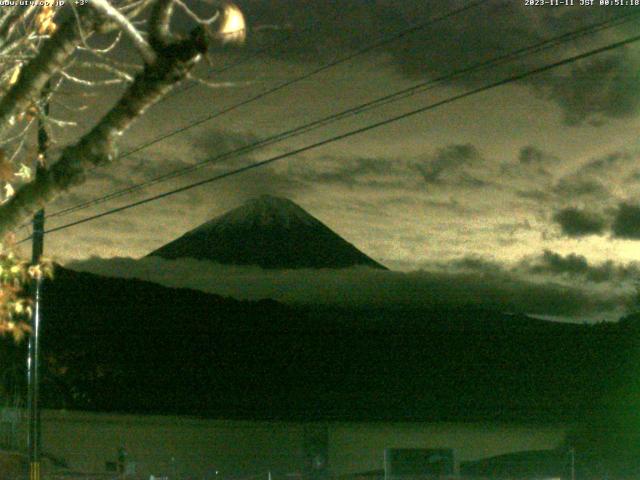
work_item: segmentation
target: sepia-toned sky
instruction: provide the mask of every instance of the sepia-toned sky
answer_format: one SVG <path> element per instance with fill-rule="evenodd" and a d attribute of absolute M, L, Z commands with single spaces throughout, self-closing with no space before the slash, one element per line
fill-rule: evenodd
<path fill-rule="evenodd" d="M 640 46 L 633 44 L 539 75 L 505 85 L 247 173 L 47 236 L 46 255 L 77 268 L 123 275 L 121 261 L 137 259 L 195 227 L 254 196 L 267 193 L 290 198 L 369 255 L 393 269 L 451 281 L 451 290 L 472 289 L 490 277 L 497 296 L 506 296 L 504 284 L 530 294 L 536 307 L 514 300 L 513 308 L 567 318 L 612 318 L 626 311 L 640 265 L 640 142 Z M 89 174 L 87 183 L 47 208 L 50 213 L 151 178 L 422 82 L 615 16 L 630 14 L 640 7 L 568 6 L 526 6 L 524 0 L 490 1 L 390 43 L 121 160 L 117 165 Z M 244 48 L 215 52 L 213 69 L 241 61 L 238 66 L 210 78 L 215 87 L 198 86 L 177 94 L 150 110 L 123 139 L 122 152 L 314 69 L 391 34 L 469 3 L 445 0 L 306 0 L 237 0 L 249 24 L 248 41 Z M 639 18 L 488 70 L 461 77 L 419 94 L 240 157 L 224 161 L 133 195 L 49 221 L 49 228 L 327 138 L 537 67 L 632 36 L 638 32 Z M 172 284 L 207 289 L 185 272 L 168 281 L 167 270 L 182 271 L 180 266 L 148 264 L 137 275 Z M 108 90 L 95 99 L 90 114 L 81 117 L 87 128 L 118 92 Z"/>

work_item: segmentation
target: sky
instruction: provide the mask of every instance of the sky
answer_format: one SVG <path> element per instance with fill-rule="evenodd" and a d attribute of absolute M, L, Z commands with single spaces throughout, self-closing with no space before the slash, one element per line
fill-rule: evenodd
<path fill-rule="evenodd" d="M 640 46 L 632 44 L 550 71 L 492 89 L 347 139 L 296 155 L 262 168 L 46 236 L 45 255 L 75 268 L 117 275 L 135 274 L 168 284 L 210 290 L 212 266 L 187 264 L 132 266 L 140 258 L 191 229 L 257 195 L 266 193 L 290 198 L 371 257 L 391 268 L 405 290 L 418 281 L 427 295 L 434 285 L 450 285 L 449 291 L 468 291 L 472 297 L 512 298 L 500 306 L 571 320 L 615 318 L 629 309 L 638 271 L 640 232 L 640 68 Z M 637 34 L 640 23 L 640 7 L 598 6 L 527 6 L 522 0 L 488 1 L 396 40 L 152 146 L 89 174 L 87 182 L 46 208 L 49 213 L 152 178 L 388 94 L 592 24 L 637 11 L 638 18 L 493 68 L 448 80 L 427 91 L 239 157 L 231 158 L 126 197 L 47 221 L 53 227 L 373 123 Z M 214 69 L 239 64 L 207 79 L 214 85 L 190 87 L 155 106 L 121 139 L 123 152 L 345 56 L 380 39 L 472 3 L 440 0 L 334 0 L 237 0 L 248 24 L 247 43 L 241 48 L 216 49 L 210 57 Z M 119 94 L 116 88 L 93 96 L 78 128 L 59 131 L 60 146 L 91 125 Z M 224 293 L 252 298 L 266 293 L 248 293 L 239 287 Z M 273 280 L 273 273 L 262 272 L 261 277 Z M 198 71 L 206 77 L 208 65 Z"/>

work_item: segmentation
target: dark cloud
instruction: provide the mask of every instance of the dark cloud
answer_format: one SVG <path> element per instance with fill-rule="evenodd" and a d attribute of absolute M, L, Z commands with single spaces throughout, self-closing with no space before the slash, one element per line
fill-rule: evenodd
<path fill-rule="evenodd" d="M 520 149 L 516 163 L 502 163 L 500 172 L 502 179 L 510 177 L 524 182 L 515 188 L 515 194 L 521 198 L 558 206 L 576 203 L 584 205 L 597 203 L 602 211 L 616 205 L 619 201 L 614 193 L 619 189 L 621 181 L 628 183 L 625 187 L 627 191 L 635 186 L 634 173 L 634 166 L 637 162 L 637 154 L 632 151 L 618 151 L 593 158 L 557 178 L 552 174 L 560 165 L 560 158 L 533 146 L 527 146 Z M 589 214 L 581 215 L 580 211 L 576 216 L 580 219 L 586 215 L 588 224 L 595 220 L 595 232 L 600 233 L 600 221 L 597 215 Z M 555 215 L 566 223 L 571 224 L 576 208 Z M 591 233 L 592 229 L 587 228 L 587 234 Z"/>
<path fill-rule="evenodd" d="M 633 171 L 627 178 L 627 181 L 630 182 L 636 183 L 636 182 L 640 181 L 640 170 L 635 170 L 637 171 Z"/>
<path fill-rule="evenodd" d="M 517 222 L 508 222 L 500 223 L 494 227 L 494 230 L 499 233 L 505 233 L 511 236 L 515 236 L 518 232 L 525 231 L 531 231 L 534 229 L 528 219 Z"/>
<path fill-rule="evenodd" d="M 549 183 L 551 179 L 551 175 L 550 170 L 555 167 L 559 160 L 556 156 L 550 154 L 534 146 L 529 145 L 523 147 L 519 150 L 516 162 L 505 162 L 500 165 L 500 175 L 503 185 L 506 179 L 510 179 L 518 183 L 524 182 L 525 188 L 521 187 L 517 189 L 517 195 L 523 198 L 539 197 L 540 187 Z M 529 185 L 535 186 L 531 189 Z"/>
<path fill-rule="evenodd" d="M 457 214 L 471 214 L 476 213 L 472 206 L 462 205 L 458 199 L 454 198 L 450 198 L 450 199 L 446 201 L 430 200 L 425 200 L 423 203 L 425 208 L 445 209 Z"/>
<path fill-rule="evenodd" d="M 204 133 L 199 135 L 192 140 L 192 145 L 199 158 L 212 158 L 223 155 L 236 150 L 245 148 L 265 140 L 265 139 L 257 135 L 238 133 L 220 129 L 209 130 Z M 252 156 L 248 152 L 241 155 L 225 158 L 215 161 L 216 165 L 238 164 L 238 159 L 245 159 Z"/>
<path fill-rule="evenodd" d="M 556 167 L 559 162 L 559 158 L 535 146 L 529 145 L 520 148 L 515 159 L 513 160 L 500 163 L 497 177 L 502 188 L 509 185 L 514 189 L 516 194 L 522 198 L 540 198 L 541 196 L 549 196 L 550 192 L 544 191 L 552 180 L 551 170 Z"/>
<path fill-rule="evenodd" d="M 566 208 L 557 212 L 553 217 L 554 221 L 560 225 L 563 234 L 572 237 L 580 237 L 590 235 L 599 235 L 604 232 L 606 225 L 605 220 L 596 214 L 573 208 Z"/>
<path fill-rule="evenodd" d="M 559 196 L 566 199 L 573 199 L 577 197 L 594 197 L 601 200 L 608 199 L 611 195 L 608 189 L 600 182 L 596 180 L 584 178 L 577 176 L 562 177 L 556 184 L 553 189 L 554 193 Z"/>
<path fill-rule="evenodd" d="M 425 182 L 428 183 L 440 183 L 447 174 L 451 172 L 458 172 L 464 166 L 476 163 L 482 160 L 480 153 L 475 146 L 468 144 L 461 144 L 459 145 L 451 145 L 440 149 L 432 156 L 428 157 L 422 162 L 416 165 Z M 466 173 L 461 176 L 462 181 L 471 185 L 483 184 L 484 183 Z"/>
<path fill-rule="evenodd" d="M 445 184 L 473 188 L 485 186 L 490 183 L 465 168 L 479 164 L 483 159 L 477 148 L 470 144 L 455 144 L 439 148 L 435 153 L 425 156 L 418 160 L 404 159 L 365 158 L 352 160 L 341 159 L 337 167 L 333 171 L 325 173 L 316 173 L 317 180 L 337 182 L 349 186 L 358 185 L 372 187 L 419 187 L 416 181 L 416 170 L 427 184 Z"/>
<path fill-rule="evenodd" d="M 260 180 L 255 182 L 255 188 L 247 187 L 247 191 L 255 196 L 260 193 L 270 193 L 284 196 L 297 190 L 303 185 L 334 185 L 352 188 L 359 187 L 379 189 L 423 189 L 419 178 L 430 184 L 453 184 L 464 187 L 476 188 L 488 185 L 489 182 L 481 178 L 475 173 L 464 169 L 479 164 L 483 159 L 477 148 L 470 144 L 456 144 L 443 147 L 417 160 L 404 158 L 366 157 L 342 157 L 326 156 L 312 161 L 289 163 L 281 170 L 260 169 Z M 213 171 L 222 173 L 231 168 L 250 164 L 253 160 L 246 157 L 217 163 L 212 167 Z M 267 188 L 271 188 L 272 192 L 261 192 Z M 252 194 L 256 188 L 261 191 Z"/>
<path fill-rule="evenodd" d="M 202 178 L 203 172 L 212 173 L 221 173 L 255 161 L 252 153 L 248 152 L 239 155 L 229 156 L 224 155 L 259 142 L 262 138 L 254 135 L 238 133 L 222 129 L 213 129 L 183 137 L 177 137 L 161 143 L 161 150 L 153 150 L 137 152 L 123 159 L 121 164 L 108 169 L 98 169 L 91 177 L 100 180 L 105 180 L 116 186 L 141 182 L 170 174 L 177 171 L 187 171 L 183 174 L 174 178 L 188 178 L 194 173 Z"/>
<path fill-rule="evenodd" d="M 462 270 L 469 270 L 486 274 L 501 274 L 504 270 L 503 266 L 497 262 L 474 256 L 466 256 L 461 258 L 452 260 L 447 264 L 442 265 L 445 269 Z"/>
<path fill-rule="evenodd" d="M 623 49 L 618 51 L 583 62 L 574 65 L 568 74 L 550 77 L 547 81 L 546 88 L 548 97 L 558 103 L 564 112 L 566 124 L 574 125 L 589 121 L 595 125 L 607 118 L 621 118 L 628 117 L 637 113 L 640 106 L 640 99 L 637 94 L 640 77 L 637 63 L 628 50 Z"/>
<path fill-rule="evenodd" d="M 405 273 L 356 268 L 340 270 L 308 270 L 266 271 L 258 268 L 225 266 L 189 259 L 169 261 L 154 257 L 135 260 L 127 258 L 105 259 L 94 258 L 70 263 L 67 267 L 105 275 L 150 280 L 167 286 L 196 288 L 204 291 L 246 299 L 271 298 L 292 304 L 309 305 L 316 304 L 361 307 L 399 307 L 432 308 L 471 306 L 506 311 L 546 315 L 575 316 L 615 310 L 621 301 L 616 294 L 600 294 L 548 281 L 534 283 L 494 265 L 479 263 L 446 267 L 449 271 L 420 271 Z"/>
<path fill-rule="evenodd" d="M 640 269 L 638 265 L 633 263 L 626 266 L 618 265 L 611 261 L 606 261 L 599 264 L 591 264 L 586 257 L 572 253 L 566 255 L 562 255 L 548 250 L 545 250 L 542 256 L 536 259 L 524 262 L 519 266 L 532 273 L 541 273 L 559 275 L 564 275 L 570 277 L 579 278 L 596 283 L 609 282 L 634 281 L 640 278 Z"/>
<path fill-rule="evenodd" d="M 550 200 L 552 197 L 549 192 L 539 189 L 533 189 L 529 190 L 516 190 L 516 195 L 521 198 L 529 200 L 533 200 L 537 202 L 544 202 Z"/>
<path fill-rule="evenodd" d="M 534 146 L 529 145 L 521 148 L 518 155 L 518 160 L 521 164 L 528 165 L 541 165 L 554 164 L 559 161 L 558 157 L 547 153 L 540 149 Z"/>
<path fill-rule="evenodd" d="M 388 57 L 399 71 L 411 78 L 432 78 L 448 74 L 531 45 L 565 32 L 570 32 L 612 16 L 611 9 L 587 8 L 561 12 L 557 9 L 536 9 L 525 6 L 523 2 L 503 2 L 493 0 L 473 9 L 415 31 L 370 53 Z M 239 0 L 247 13 L 250 25 L 270 24 L 281 28 L 259 29 L 252 38 L 258 48 L 266 44 L 283 46 L 270 49 L 268 53 L 281 59 L 297 61 L 328 61 L 350 49 L 356 50 L 378 39 L 452 11 L 465 5 L 461 0 L 431 3 L 427 9 L 421 0 L 366 2 L 359 0 L 314 0 L 301 3 L 297 0 Z M 614 52 L 584 60 L 578 64 L 524 80 L 540 95 L 554 102 L 562 108 L 565 121 L 570 124 L 596 123 L 608 118 L 621 118 L 636 114 L 640 107 L 640 70 L 630 48 L 621 48 Z M 584 47 L 585 43 L 579 39 L 563 46 L 556 45 L 549 53 L 530 55 L 474 75 L 464 75 L 454 80 L 461 86 L 477 86 L 529 70 L 576 53 L 575 47 Z M 587 46 L 597 46 L 605 36 L 591 33 Z"/>
<path fill-rule="evenodd" d="M 164 145 L 162 152 L 154 152 L 136 153 L 126 158 L 119 164 L 107 169 L 97 169 L 91 173 L 86 185 L 71 196 L 62 198 L 57 204 L 60 208 L 91 200 L 101 195 L 125 189 L 157 179 L 165 179 L 158 184 L 163 191 L 172 188 L 176 181 L 185 184 L 224 174 L 258 161 L 254 152 L 247 151 L 237 155 L 225 155 L 261 142 L 263 137 L 250 134 L 242 134 L 226 130 L 212 129 L 185 139 L 175 140 L 175 144 Z M 281 173 L 271 166 L 245 172 L 219 182 L 212 183 L 210 188 L 218 194 L 216 204 L 218 209 L 233 206 L 249 199 L 265 194 L 281 196 L 293 196 L 303 186 L 299 181 Z M 179 194 L 184 202 L 202 202 L 203 197 L 208 197 L 205 187 L 196 190 L 192 190 Z M 169 207 L 166 213 L 171 214 L 173 207 Z M 140 191 L 148 194 L 148 188 Z"/>
<path fill-rule="evenodd" d="M 621 203 L 618 207 L 617 211 L 615 215 L 612 227 L 612 232 L 613 236 L 618 238 L 636 240 L 640 239 L 640 207 L 626 203 Z"/>
<path fill-rule="evenodd" d="M 238 204 L 263 195 L 268 195 L 286 197 L 295 197 L 297 193 L 305 188 L 305 185 L 296 179 L 278 171 L 272 167 L 268 167 L 249 171 L 222 183 L 218 184 L 228 199 L 219 204 L 224 208 Z"/>
<path fill-rule="evenodd" d="M 633 173 L 637 160 L 637 152 L 630 151 L 617 151 L 590 159 L 575 170 L 562 176 L 553 187 L 552 192 L 562 200 L 567 201 L 581 197 L 583 202 L 590 202 L 597 201 L 601 206 L 611 207 L 618 203 L 614 193 L 622 181 L 633 183 Z"/>
<path fill-rule="evenodd" d="M 603 156 L 592 159 L 580 168 L 579 173 L 581 174 L 602 175 L 608 173 L 613 169 L 636 161 L 636 155 L 634 155 L 629 152 L 614 152 Z"/>
<path fill-rule="evenodd" d="M 276 47 L 268 50 L 269 55 L 282 59 L 300 61 L 326 61 L 335 56 L 337 50 L 348 48 L 356 49 L 370 42 L 374 32 L 377 37 L 392 31 L 395 25 L 401 21 L 393 11 L 378 2 L 365 2 L 357 0 L 336 0 L 329 2 L 322 0 L 307 1 L 303 5 L 297 0 L 241 0 L 236 2 L 242 9 L 252 30 L 248 38 L 257 49 L 265 43 Z"/>
<path fill-rule="evenodd" d="M 457 259 L 439 266 L 444 269 L 456 271 L 461 270 L 474 272 L 485 275 L 503 275 L 507 273 L 514 276 L 529 278 L 533 275 L 575 285 L 575 280 L 580 280 L 587 283 L 601 284 L 606 283 L 618 284 L 623 283 L 633 284 L 640 276 L 640 263 L 634 262 L 625 265 L 616 263 L 610 260 L 598 263 L 591 263 L 585 256 L 573 253 L 564 255 L 550 250 L 545 250 L 541 255 L 525 258 L 513 266 L 507 267 L 500 263 L 473 256 Z"/>
<path fill-rule="evenodd" d="M 325 158 L 312 162 L 307 162 L 300 165 L 292 165 L 287 173 L 290 177 L 302 182 L 338 185 L 349 187 L 406 187 L 411 179 L 409 172 L 411 165 L 407 160 L 380 158 Z"/>
<path fill-rule="evenodd" d="M 257 152 L 263 152 L 263 148 L 252 151 L 251 146 L 264 141 L 263 137 L 251 134 L 243 134 L 221 130 L 211 130 L 194 138 L 191 144 L 192 153 L 193 157 L 175 160 L 184 164 L 185 169 L 207 160 L 213 160 L 204 166 L 195 170 L 191 176 L 196 180 L 217 175 L 223 175 L 236 169 L 250 165 L 262 159 L 255 156 Z M 273 166 L 267 166 L 254 170 L 249 170 L 224 180 L 215 184 L 215 188 L 224 194 L 219 206 L 223 208 L 266 194 L 286 197 L 293 196 L 303 186 L 299 181 L 280 172 Z M 164 162 L 158 162 L 164 172 L 171 171 Z M 239 154 L 228 154 L 240 150 Z"/>
<path fill-rule="evenodd" d="M 548 250 L 544 251 L 540 264 L 531 266 L 531 271 L 538 272 L 564 273 L 577 274 L 582 275 L 589 271 L 589 265 L 587 260 L 584 256 L 573 254 L 569 254 L 564 256 Z"/>

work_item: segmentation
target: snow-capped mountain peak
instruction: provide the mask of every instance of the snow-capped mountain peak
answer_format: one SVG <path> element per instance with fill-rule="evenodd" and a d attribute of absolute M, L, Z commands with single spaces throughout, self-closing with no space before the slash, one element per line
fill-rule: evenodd
<path fill-rule="evenodd" d="M 343 268 L 362 264 L 374 268 L 385 268 L 338 235 L 291 200 L 279 197 L 265 195 L 254 199 L 194 229 L 177 239 L 154 251 L 148 255 L 172 259 L 189 257 L 226 264 L 247 265 L 256 265 L 266 268 L 282 269 L 301 268 Z"/>
<path fill-rule="evenodd" d="M 311 226 L 319 223 L 317 220 L 292 201 L 285 198 L 268 195 L 263 195 L 249 201 L 237 208 L 228 212 L 220 217 L 206 223 L 199 228 L 207 228 L 214 224 L 221 226 L 226 225 L 236 227 L 244 225 L 249 226 L 257 226 L 280 225 L 289 228 L 299 223 Z"/>

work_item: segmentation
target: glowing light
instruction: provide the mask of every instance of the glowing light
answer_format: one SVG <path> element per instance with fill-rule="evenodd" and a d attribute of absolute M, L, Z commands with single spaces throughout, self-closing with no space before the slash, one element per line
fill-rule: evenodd
<path fill-rule="evenodd" d="M 221 25 L 219 32 L 220 40 L 224 43 L 243 43 L 246 37 L 246 25 L 244 16 L 241 10 L 233 4 L 229 3 L 224 6 Z"/>

